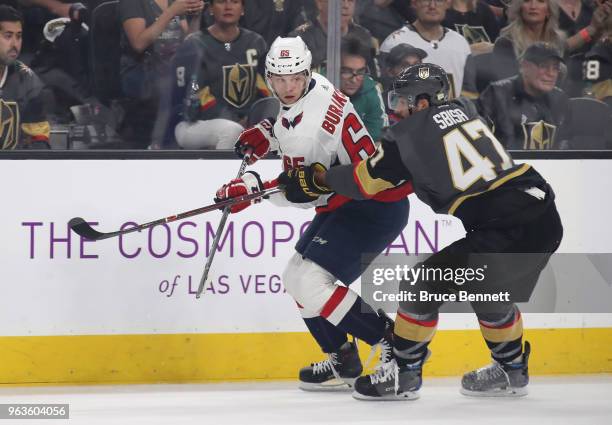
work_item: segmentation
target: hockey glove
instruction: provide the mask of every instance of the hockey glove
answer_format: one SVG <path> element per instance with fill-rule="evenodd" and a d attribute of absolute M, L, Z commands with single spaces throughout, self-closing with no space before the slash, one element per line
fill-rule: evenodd
<path fill-rule="evenodd" d="M 273 136 L 273 131 L 274 119 L 272 118 L 263 120 L 254 126 L 243 131 L 240 135 L 235 145 L 235 153 L 241 158 L 243 158 L 247 150 L 251 150 L 251 156 L 248 164 L 250 165 L 254 163 L 258 160 L 266 156 L 270 150 L 270 141 Z"/>
<path fill-rule="evenodd" d="M 255 193 L 275 186 L 276 182 L 262 182 L 259 174 L 253 171 L 248 171 L 239 179 L 235 179 L 224 185 L 216 192 L 215 202 L 220 202 L 227 199 L 236 198 L 241 196 Z M 252 204 L 261 202 L 262 197 L 254 200 L 242 202 L 231 206 L 230 209 L 231 213 L 236 213 L 243 210 Z"/>
<path fill-rule="evenodd" d="M 321 163 L 314 163 L 309 166 L 301 166 L 297 168 L 291 169 L 280 174 L 277 180 L 279 184 L 284 186 L 285 196 L 288 201 L 295 203 L 305 203 L 314 201 L 321 195 L 332 193 L 330 189 L 324 186 L 321 186 L 316 183 L 314 177 L 316 171 L 325 171 L 326 169 Z"/>

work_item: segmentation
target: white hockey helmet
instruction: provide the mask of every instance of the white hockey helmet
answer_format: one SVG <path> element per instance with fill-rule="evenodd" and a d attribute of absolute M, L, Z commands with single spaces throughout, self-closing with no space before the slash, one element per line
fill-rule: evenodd
<path fill-rule="evenodd" d="M 288 75 L 304 73 L 306 77 L 306 88 L 308 88 L 311 76 L 311 72 L 312 54 L 300 36 L 296 37 L 277 37 L 271 46 L 266 57 L 266 81 L 275 96 L 276 95 L 270 81 L 271 75 Z"/>

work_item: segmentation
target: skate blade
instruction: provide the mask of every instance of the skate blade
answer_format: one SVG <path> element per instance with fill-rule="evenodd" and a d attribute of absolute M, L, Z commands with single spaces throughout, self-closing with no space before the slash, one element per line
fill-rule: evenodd
<path fill-rule="evenodd" d="M 300 382 L 299 387 L 302 391 L 317 392 L 343 392 L 352 391 L 354 383 L 357 378 L 347 378 L 340 381 L 335 379 L 328 381 L 324 383 L 312 383 Z"/>
<path fill-rule="evenodd" d="M 474 391 L 463 388 L 460 389 L 460 393 L 466 396 L 471 397 L 505 397 L 509 398 L 526 396 L 528 393 L 527 387 L 511 387 L 504 389 L 500 389 L 492 391 Z"/>
<path fill-rule="evenodd" d="M 409 401 L 418 399 L 420 396 L 418 392 L 409 391 L 398 394 L 391 394 L 377 397 L 364 395 L 356 391 L 353 391 L 352 395 L 354 399 L 365 401 Z"/>

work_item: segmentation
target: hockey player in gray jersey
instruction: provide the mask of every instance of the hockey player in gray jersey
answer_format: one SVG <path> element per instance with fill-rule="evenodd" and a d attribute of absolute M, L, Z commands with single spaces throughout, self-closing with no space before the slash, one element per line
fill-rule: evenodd
<path fill-rule="evenodd" d="M 376 153 L 355 165 L 339 165 L 326 171 L 305 167 L 282 173 L 277 180 L 286 187 L 285 197 L 294 202 L 304 202 L 330 190 L 355 199 L 364 199 L 407 180 L 411 181 L 417 196 L 439 213 L 451 214 L 461 219 L 467 232 L 465 236 L 424 261 L 421 267 L 433 269 L 442 265 L 456 269 L 463 267 L 481 253 L 494 254 L 504 266 L 511 253 L 527 253 L 527 261 L 519 267 L 506 268 L 504 274 L 491 275 L 490 282 L 502 281 L 507 289 L 532 289 L 550 256 L 559 246 L 562 236 L 562 225 L 555 206 L 553 190 L 536 170 L 527 164 L 517 165 L 481 119 L 462 106 L 448 101 L 448 81 L 443 68 L 432 64 L 418 64 L 405 69 L 395 80 L 389 96 L 390 107 L 404 118 L 385 135 Z M 356 380 L 354 397 L 360 399 L 387 400 L 408 400 L 417 398 L 422 381 L 422 368 L 429 354 L 428 346 L 434 335 L 438 320 L 438 311 L 443 302 L 434 301 L 418 302 L 404 301 L 399 304 L 393 337 L 394 357 L 374 373 Z M 493 360 L 491 365 L 465 374 L 462 380 L 462 393 L 475 396 L 518 396 L 526 394 L 530 345 L 522 340 L 523 329 L 521 315 L 516 305 L 511 302 L 471 302 Z M 419 282 L 431 293 L 450 293 L 458 287 L 438 282 Z M 407 282 L 401 282 L 400 289 L 406 288 Z"/>

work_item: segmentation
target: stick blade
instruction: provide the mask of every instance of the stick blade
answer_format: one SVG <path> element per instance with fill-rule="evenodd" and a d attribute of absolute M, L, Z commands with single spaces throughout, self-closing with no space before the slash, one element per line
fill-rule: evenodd
<path fill-rule="evenodd" d="M 70 220 L 68 224 L 69 226 L 74 232 L 83 237 L 90 240 L 96 240 L 103 239 L 107 237 L 106 235 L 97 231 L 90 226 L 83 218 L 79 217 L 75 217 Z"/>

